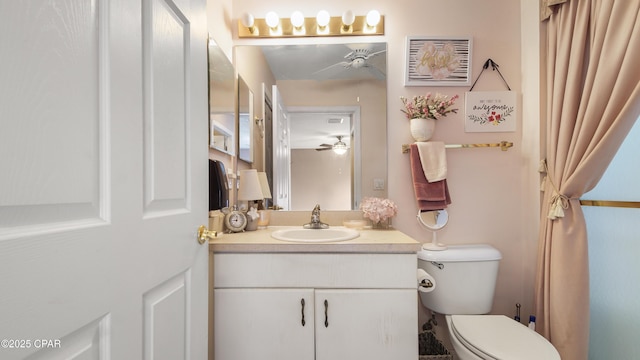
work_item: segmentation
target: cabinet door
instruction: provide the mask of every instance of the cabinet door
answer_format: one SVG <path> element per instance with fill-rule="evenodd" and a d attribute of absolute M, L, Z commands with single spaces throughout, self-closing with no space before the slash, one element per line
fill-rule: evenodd
<path fill-rule="evenodd" d="M 216 360 L 238 360 L 261 359 L 294 360 L 314 360 L 314 321 L 313 316 L 314 306 L 313 289 L 214 289 L 214 351 Z"/>
<path fill-rule="evenodd" d="M 414 289 L 384 290 L 373 289 L 347 290 L 316 290 L 316 360 L 345 360 L 356 359 L 379 360 L 414 360 L 418 357 L 417 295 Z"/>

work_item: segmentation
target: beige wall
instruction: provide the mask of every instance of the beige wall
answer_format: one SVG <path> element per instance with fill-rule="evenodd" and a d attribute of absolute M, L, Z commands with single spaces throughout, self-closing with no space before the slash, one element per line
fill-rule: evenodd
<path fill-rule="evenodd" d="M 448 150 L 449 184 L 453 202 L 449 208 L 451 222 L 439 235 L 439 240 L 447 244 L 470 243 L 488 243 L 497 247 L 503 254 L 493 312 L 513 316 L 515 302 L 521 302 L 523 319 L 531 312 L 532 306 L 538 216 L 537 165 L 540 150 L 539 137 L 539 33 L 537 1 L 491 0 L 478 1 L 458 0 L 431 2 L 408 0 L 385 1 L 355 0 L 346 3 L 342 0 L 325 0 L 321 4 L 287 0 L 268 2 L 253 0 L 235 0 L 230 18 L 236 19 L 246 10 L 261 18 L 270 9 L 286 15 L 297 9 L 312 15 L 323 8 L 336 15 L 349 8 L 357 14 L 364 14 L 374 6 L 385 16 L 385 36 L 367 39 L 373 42 L 384 41 L 388 43 L 387 128 L 388 187 L 389 197 L 398 204 L 399 213 L 393 222 L 395 227 L 422 242 L 430 241 L 431 234 L 416 223 L 415 216 L 417 209 L 411 184 L 408 155 L 400 153 L 402 144 L 410 143 L 409 123 L 400 111 L 400 96 L 411 96 L 429 91 L 461 95 L 459 106 L 462 111 L 465 87 L 407 87 L 403 86 L 406 35 L 473 36 L 473 77 L 478 75 L 485 60 L 491 58 L 500 65 L 500 70 L 513 90 L 518 92 L 520 109 L 517 131 L 510 133 L 464 133 L 463 111 L 439 121 L 434 140 L 449 143 L 476 143 L 514 141 L 515 147 L 505 153 L 495 149 L 470 149 Z M 234 44 L 269 43 L 350 42 L 354 39 L 300 39 L 256 40 L 234 39 Z M 503 90 L 504 86 L 496 72 L 486 71 L 474 90 Z"/>
<path fill-rule="evenodd" d="M 312 210 L 316 204 L 320 204 L 323 211 L 349 209 L 351 205 L 351 176 L 350 149 L 346 154 L 340 155 L 336 154 L 332 151 L 317 151 L 313 149 L 293 149 L 291 153 L 291 177 L 297 180 L 292 182 L 291 197 L 291 208 L 300 210 L 305 209 Z M 323 194 L 319 200 L 317 194 Z"/>

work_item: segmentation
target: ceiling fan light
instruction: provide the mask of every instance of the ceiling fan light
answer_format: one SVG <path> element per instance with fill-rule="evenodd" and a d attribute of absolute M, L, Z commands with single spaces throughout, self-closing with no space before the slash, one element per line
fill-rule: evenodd
<path fill-rule="evenodd" d="M 375 10 L 370 10 L 366 16 L 366 22 L 368 26 L 373 27 L 377 26 L 380 21 L 381 17 L 379 11 Z"/>
<path fill-rule="evenodd" d="M 291 16 L 291 22 L 293 26 L 297 29 L 301 28 L 304 24 L 305 20 L 303 13 L 299 11 L 294 11 Z"/>
<path fill-rule="evenodd" d="M 317 25 L 321 28 L 325 28 L 329 23 L 330 19 L 330 15 L 326 10 L 323 10 L 319 11 L 316 17 Z"/>
<path fill-rule="evenodd" d="M 345 144 L 343 143 L 340 145 L 335 145 L 333 148 L 334 153 L 341 155 L 345 154 L 347 152 L 347 148 Z"/>

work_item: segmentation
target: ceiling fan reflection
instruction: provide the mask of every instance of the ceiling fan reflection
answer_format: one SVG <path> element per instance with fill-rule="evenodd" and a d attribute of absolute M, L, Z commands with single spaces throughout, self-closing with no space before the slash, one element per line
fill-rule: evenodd
<path fill-rule="evenodd" d="M 384 50 L 373 52 L 369 49 L 365 48 L 355 48 L 343 57 L 347 60 L 328 66 L 313 73 L 317 74 L 336 68 L 342 68 L 346 70 L 352 70 L 365 69 L 378 79 L 385 79 L 385 73 L 373 65 L 368 62 L 368 60 L 377 55 L 386 52 L 386 50 Z"/>
<path fill-rule="evenodd" d="M 337 142 L 331 145 L 332 144 L 322 144 L 318 145 L 321 147 L 314 149 L 317 151 L 333 150 L 335 153 L 341 155 L 346 153 L 348 149 L 348 147 L 346 143 L 342 141 L 343 136 L 337 136 L 335 137 L 339 140 Z"/>

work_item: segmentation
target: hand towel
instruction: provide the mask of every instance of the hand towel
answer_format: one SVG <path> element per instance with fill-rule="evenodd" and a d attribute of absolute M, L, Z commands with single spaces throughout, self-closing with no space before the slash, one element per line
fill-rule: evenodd
<path fill-rule="evenodd" d="M 427 180 L 423 170 L 421 161 L 417 146 L 416 144 L 411 144 L 410 149 L 410 161 L 414 190 L 419 210 L 423 211 L 438 210 L 446 208 L 448 204 L 451 204 L 451 201 L 446 179 L 429 183 Z"/>
<path fill-rule="evenodd" d="M 443 142 L 420 142 L 416 143 L 424 173 L 428 182 L 433 182 L 446 179 L 447 173 L 447 168 L 445 146 Z"/>

